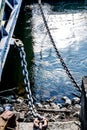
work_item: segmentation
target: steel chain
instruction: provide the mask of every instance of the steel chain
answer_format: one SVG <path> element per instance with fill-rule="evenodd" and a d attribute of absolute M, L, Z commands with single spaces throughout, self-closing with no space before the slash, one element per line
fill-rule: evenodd
<path fill-rule="evenodd" d="M 16 41 L 15 39 L 15 44 L 19 51 L 21 60 L 22 71 L 24 78 L 24 83 L 27 96 L 29 109 L 31 113 L 30 113 L 33 117 L 37 118 L 35 117 L 42 119 L 42 117 L 38 114 L 36 109 L 35 108 L 34 103 L 33 105 L 33 100 L 31 91 L 30 86 L 29 77 L 27 76 L 29 76 L 27 68 L 26 55 L 24 49 L 23 43 L 18 39 Z"/>
<path fill-rule="evenodd" d="M 81 89 L 77 84 L 75 80 L 67 67 L 64 61 L 57 48 L 54 41 L 49 28 L 44 14 L 43 11 L 41 3 L 41 0 L 38 0 L 38 4 L 40 9 L 43 20 L 48 33 L 50 39 L 52 44 L 59 59 L 62 65 L 68 76 L 71 80 L 74 86 L 80 91 L 81 91 Z"/>

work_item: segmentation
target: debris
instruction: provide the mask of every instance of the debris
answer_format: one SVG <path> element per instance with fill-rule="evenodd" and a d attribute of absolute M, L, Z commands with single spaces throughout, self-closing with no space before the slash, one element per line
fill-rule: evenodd
<path fill-rule="evenodd" d="M 5 111 L 0 115 L 0 130 L 6 130 L 4 129 L 8 128 L 8 130 L 10 130 L 10 128 L 15 128 L 16 126 L 16 118 L 15 114 L 11 111 L 7 111 L 9 110 Z"/>

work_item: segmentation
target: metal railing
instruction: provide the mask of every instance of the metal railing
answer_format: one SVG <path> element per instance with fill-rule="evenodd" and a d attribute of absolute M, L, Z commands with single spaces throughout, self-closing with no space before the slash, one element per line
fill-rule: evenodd
<path fill-rule="evenodd" d="M 2 73 L 5 63 L 7 56 L 10 46 L 10 45 L 14 43 L 12 39 L 12 37 L 14 30 L 17 20 L 20 10 L 21 4 L 22 4 L 22 0 L 0 0 L 0 5 L 2 8 L 2 10 L 0 10 L 1 15 L 0 16 L 1 21 L 0 26 L 0 79 L 1 81 L 1 77 Z"/>

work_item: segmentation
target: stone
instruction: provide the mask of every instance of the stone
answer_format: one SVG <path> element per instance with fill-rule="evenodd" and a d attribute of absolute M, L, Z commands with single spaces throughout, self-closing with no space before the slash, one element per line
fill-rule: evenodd
<path fill-rule="evenodd" d="M 18 97 L 20 98 L 17 98 L 17 102 L 19 103 L 23 103 L 24 99 L 22 97 Z"/>
<path fill-rule="evenodd" d="M 56 120 L 60 118 L 60 115 L 56 115 L 55 118 Z"/>
<path fill-rule="evenodd" d="M 78 111 L 74 113 L 73 116 L 74 117 L 80 117 L 80 111 Z"/>
<path fill-rule="evenodd" d="M 11 104 L 5 104 L 3 105 L 4 109 L 5 110 L 12 110 L 12 108 Z"/>
<path fill-rule="evenodd" d="M 72 105 L 79 104 L 80 102 L 80 98 L 76 97 L 75 96 L 72 100 Z"/>
<path fill-rule="evenodd" d="M 16 117 L 16 119 L 17 121 L 20 117 L 20 112 L 14 111 L 13 111 Z"/>
<path fill-rule="evenodd" d="M 62 108 L 62 104 L 58 103 L 57 102 L 57 106 L 60 108 Z"/>
<path fill-rule="evenodd" d="M 43 108 L 43 105 L 40 103 L 36 103 L 35 106 L 39 108 Z"/>
<path fill-rule="evenodd" d="M 51 107 L 47 104 L 45 105 L 44 106 L 45 109 L 49 109 Z"/>
<path fill-rule="evenodd" d="M 65 101 L 65 105 L 66 107 L 71 105 L 71 101 L 68 97 L 64 96 L 65 97 L 61 97 L 63 98 L 61 99 Z"/>
<path fill-rule="evenodd" d="M 58 97 L 54 96 L 53 97 L 46 101 L 46 102 L 50 103 L 54 102 L 54 100 Z"/>
<path fill-rule="evenodd" d="M 23 110 L 20 114 L 20 119 L 24 119 L 25 113 Z"/>
<path fill-rule="evenodd" d="M 65 114 L 63 113 L 62 112 L 59 116 L 60 119 L 65 119 Z"/>
<path fill-rule="evenodd" d="M 55 118 L 51 118 L 50 117 L 49 122 L 55 122 L 56 121 Z"/>
<path fill-rule="evenodd" d="M 59 109 L 59 106 L 54 103 L 50 103 L 50 107 L 53 109 Z"/>
<path fill-rule="evenodd" d="M 75 108 L 79 110 L 81 109 L 81 106 L 79 104 L 75 104 L 74 108 Z"/>

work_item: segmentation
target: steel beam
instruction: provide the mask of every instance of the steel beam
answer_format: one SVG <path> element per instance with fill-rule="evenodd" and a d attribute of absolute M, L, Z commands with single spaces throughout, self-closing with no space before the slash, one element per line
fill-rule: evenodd
<path fill-rule="evenodd" d="M 1 22 L 0 27 L 0 80 L 1 82 L 1 77 L 5 63 L 8 53 L 10 46 L 10 45 L 14 43 L 12 37 L 14 30 L 17 20 L 20 10 L 21 4 L 22 4 L 22 0 L 2 0 L 1 2 L 4 2 L 3 12 L 0 12 L 1 14 L 0 18 Z M 1 6 L 1 3 L 0 4 Z"/>

